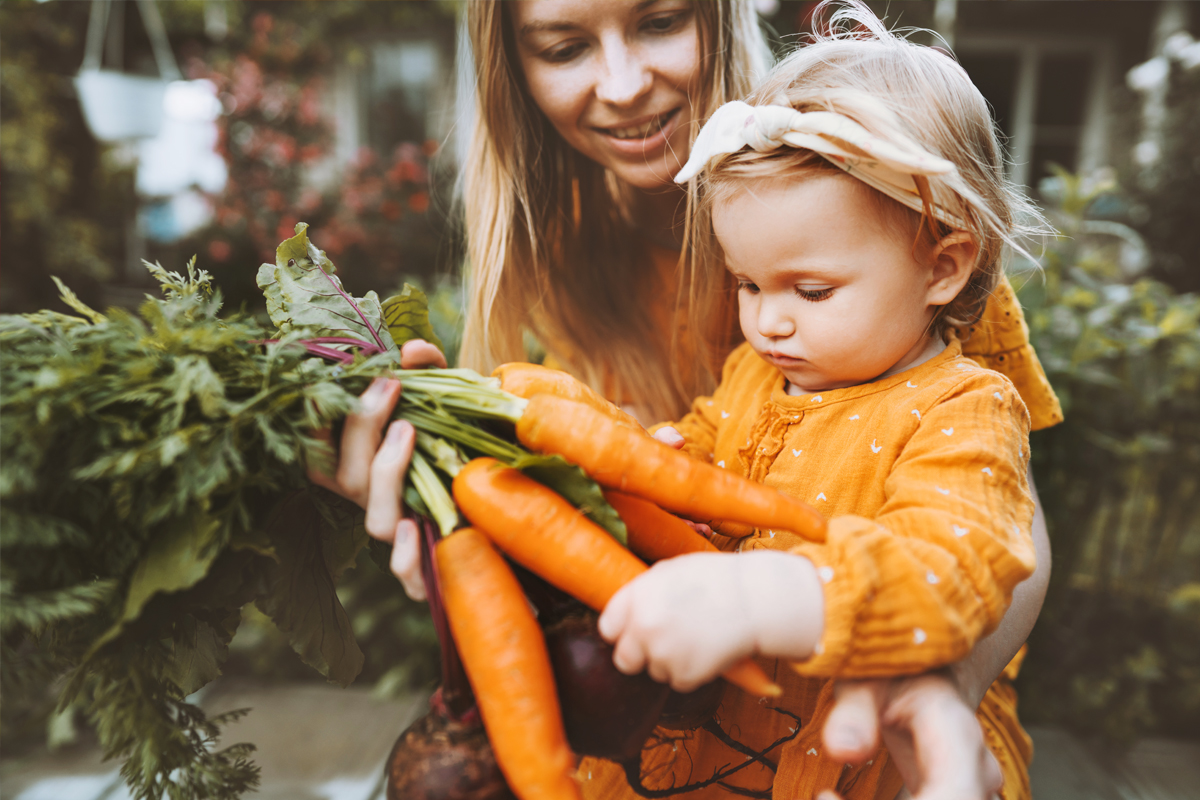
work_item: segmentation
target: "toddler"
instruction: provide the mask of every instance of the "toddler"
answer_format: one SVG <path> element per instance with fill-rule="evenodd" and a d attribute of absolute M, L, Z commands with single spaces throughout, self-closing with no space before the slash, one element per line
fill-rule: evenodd
<path fill-rule="evenodd" d="M 1035 562 L 1030 530 L 1034 508 L 1027 483 L 1029 414 L 1010 380 L 965 358 L 953 328 L 973 325 L 1000 276 L 1005 246 L 1016 246 L 1017 218 L 1037 216 L 1006 182 L 987 104 L 960 67 L 944 54 L 894 37 L 872 18 L 858 21 L 867 29 L 825 37 L 782 60 L 749 101 L 726 104 L 705 124 L 677 181 L 693 179 L 692 239 L 696 267 L 723 266 L 736 282 L 744 344 L 730 355 L 714 395 L 697 399 L 690 415 L 655 434 L 695 456 L 805 500 L 830 518 L 828 541 L 817 546 L 784 531 L 717 529 L 713 542 L 744 555 L 692 555 L 660 563 L 615 596 L 600 619 L 601 634 L 615 643 L 614 662 L 626 673 L 642 671 L 683 691 L 698 686 L 746 655 L 759 655 L 785 694 L 770 703 L 729 689 L 716 717 L 726 734 L 765 756 L 686 797 L 772 796 L 792 800 L 835 788 L 846 798 L 894 797 L 902 782 L 884 754 L 858 767 L 822 758 L 820 738 L 834 678 L 882 677 L 922 672 L 954 663 L 1000 622 L 1016 585 L 1032 573 Z M 697 731 L 643 753 L 643 783 L 653 789 L 701 781 L 748 758 L 709 732 Z M 588 797 L 625 797 L 624 776 L 595 770 L 583 789 Z"/>

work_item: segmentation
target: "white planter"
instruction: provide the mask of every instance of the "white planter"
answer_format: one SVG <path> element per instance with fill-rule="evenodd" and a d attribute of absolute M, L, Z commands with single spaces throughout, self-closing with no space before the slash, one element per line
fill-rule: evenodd
<path fill-rule="evenodd" d="M 165 80 L 100 69 L 84 69 L 74 78 L 86 122 L 96 139 L 107 142 L 156 136 L 162 125 L 165 93 L 167 85 Z"/>

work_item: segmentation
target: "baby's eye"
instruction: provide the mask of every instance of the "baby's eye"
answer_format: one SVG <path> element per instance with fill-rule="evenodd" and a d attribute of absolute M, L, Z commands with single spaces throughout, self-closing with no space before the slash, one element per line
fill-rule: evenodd
<path fill-rule="evenodd" d="M 799 285 L 794 288 L 798 296 L 810 302 L 818 302 L 829 298 L 832 294 L 834 289 L 830 286 L 816 287 Z"/>
<path fill-rule="evenodd" d="M 759 287 L 755 284 L 747 281 L 738 281 L 738 291 L 747 291 L 751 293 L 756 293 L 759 291 Z"/>

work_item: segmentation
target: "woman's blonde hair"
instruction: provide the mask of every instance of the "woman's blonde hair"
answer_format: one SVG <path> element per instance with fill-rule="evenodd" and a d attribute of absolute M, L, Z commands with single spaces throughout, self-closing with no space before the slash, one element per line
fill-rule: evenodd
<path fill-rule="evenodd" d="M 959 296 L 935 315 L 932 325 L 935 332 L 976 323 L 1002 274 L 1006 254 L 1012 249 L 1025 254 L 1021 241 L 1044 231 L 1043 218 L 1021 190 L 1005 178 L 1003 156 L 988 104 L 963 69 L 940 49 L 917 44 L 890 30 L 862 3 L 827 0 L 817 7 L 811 41 L 783 58 L 745 101 L 751 105 L 788 105 L 799 111 L 833 111 L 851 118 L 875 134 L 907 150 L 922 150 L 955 164 L 957 172 L 917 181 L 926 211 L 917 212 L 863 183 L 862 188 L 876 200 L 885 220 L 914 241 L 914 253 L 931 247 L 954 230 L 932 215 L 933 204 L 960 221 L 979 249 L 973 274 Z M 820 174 L 847 174 L 814 151 L 784 146 L 768 151 L 743 150 L 713 162 L 693 187 L 689 226 L 695 290 L 700 293 L 728 295 L 730 282 L 711 225 L 711 205 L 738 190 L 740 181 Z M 838 6 L 826 23 L 821 19 L 830 6 Z"/>
<path fill-rule="evenodd" d="M 711 384 L 712 370 L 683 354 L 675 335 L 661 331 L 663 282 L 651 263 L 649 249 L 629 218 L 629 190 L 613 174 L 567 145 L 537 107 L 524 84 L 507 4 L 493 1 L 467 3 L 467 27 L 473 54 L 477 98 L 473 132 L 464 170 L 464 200 L 468 263 L 467 317 L 460 363 L 485 373 L 501 362 L 526 360 L 525 333 L 531 333 L 551 351 L 566 356 L 584 380 L 598 390 L 620 393 L 657 419 L 674 418 L 692 398 Z M 693 118 L 703 120 L 723 102 L 745 95 L 769 66 L 769 53 L 750 0 L 696 3 L 701 71 Z"/>

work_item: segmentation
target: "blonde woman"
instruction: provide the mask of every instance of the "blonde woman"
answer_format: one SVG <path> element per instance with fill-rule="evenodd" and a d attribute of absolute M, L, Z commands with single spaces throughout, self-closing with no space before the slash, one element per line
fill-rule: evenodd
<path fill-rule="evenodd" d="M 541 0 L 501 3 L 478 1 L 467 5 L 478 100 L 464 190 L 470 269 L 468 316 L 461 362 L 484 372 L 507 360 L 524 360 L 530 337 L 547 350 L 547 361 L 573 372 L 647 421 L 678 418 L 691 397 L 712 391 L 716 369 L 738 340 L 733 294 L 705 279 L 707 272 L 679 268 L 686 196 L 671 180 L 687 159 L 691 139 L 707 115 L 724 102 L 746 95 L 767 66 L 766 49 L 750 2 Z M 988 745 L 1004 768 L 1006 798 L 1027 796 L 1028 742 L 1016 721 L 1011 687 L 998 685 L 984 694 L 1031 629 L 1044 594 L 1050 558 L 1040 513 L 1034 531 L 1040 543 L 1037 574 L 1019 587 L 1002 626 L 951 672 L 893 681 L 842 684 L 824 736 L 827 754 L 858 763 L 872 758 L 880 736 L 909 787 L 919 796 L 988 797 L 1000 783 L 998 773 L 971 712 L 983 701 L 979 715 Z M 411 594 L 423 596 L 417 565 L 415 528 L 401 517 L 398 490 L 412 448 L 412 428 L 399 423 L 383 429 L 401 387 L 382 381 L 364 395 L 364 411 L 347 420 L 337 476 L 315 479 L 365 506 L 371 535 L 395 543 L 393 567 Z M 1019 306 L 1004 283 L 966 344 L 968 355 L 1013 377 L 1033 415 L 1035 429 L 1057 421 L 1058 407 L 1028 344 Z M 440 355 L 420 342 L 405 348 L 406 364 L 437 363 Z"/>

